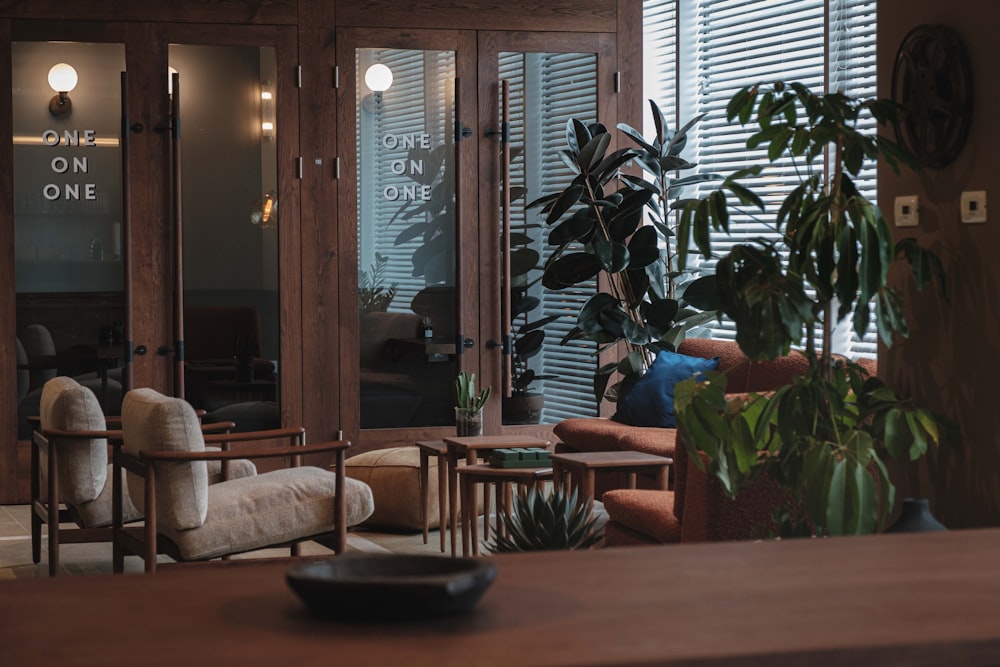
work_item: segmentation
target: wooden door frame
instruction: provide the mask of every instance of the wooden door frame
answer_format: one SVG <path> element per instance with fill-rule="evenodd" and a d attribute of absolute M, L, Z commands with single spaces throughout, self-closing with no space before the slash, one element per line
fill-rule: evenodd
<path fill-rule="evenodd" d="M 379 48 L 456 51 L 456 77 L 463 82 L 459 92 L 464 118 L 459 119 L 476 137 L 478 133 L 475 82 L 475 32 L 459 30 L 417 30 L 341 28 L 337 30 L 336 46 L 340 85 L 337 92 L 338 154 L 340 159 L 338 235 L 340 300 L 340 326 L 339 351 L 341 376 L 340 409 L 343 429 L 357 452 L 424 439 L 435 439 L 453 431 L 453 427 L 425 427 L 394 429 L 360 429 L 360 405 L 358 386 L 360 381 L 358 297 L 358 241 L 356 231 L 358 204 L 356 200 L 355 83 L 355 48 Z M 480 260 L 475 250 L 479 242 L 476 229 L 470 221 L 476 212 L 477 184 L 470 178 L 459 178 L 456 195 L 464 209 L 465 227 L 456 232 L 463 243 L 456 258 L 458 272 L 464 266 L 475 266 Z M 468 139 L 461 143 L 459 173 L 472 174 L 478 159 L 478 143 Z M 464 277 L 456 282 L 457 301 L 472 304 L 479 295 L 478 279 L 469 280 Z M 476 372 L 478 364 L 477 354 L 460 354 L 459 368 Z M 460 329 L 469 337 L 479 326 L 468 312 L 463 312 Z"/>

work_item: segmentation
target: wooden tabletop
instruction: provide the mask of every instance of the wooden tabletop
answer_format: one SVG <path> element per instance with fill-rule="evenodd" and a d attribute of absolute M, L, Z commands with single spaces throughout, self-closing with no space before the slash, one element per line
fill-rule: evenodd
<path fill-rule="evenodd" d="M 606 467 L 671 465 L 673 462 L 672 458 L 631 450 L 617 450 L 609 451 L 552 453 L 551 458 L 552 462 L 562 462 L 579 465 L 585 467 L 599 468 Z"/>
<path fill-rule="evenodd" d="M 546 440 L 526 436 L 508 435 L 497 435 L 493 436 L 478 436 L 446 437 L 442 440 L 448 445 L 458 448 L 462 451 L 483 449 L 508 448 L 547 447 L 550 443 Z"/>
<path fill-rule="evenodd" d="M 100 575 L 0 581 L 0 651 L 5 665 L 324 665 L 594 665 L 851 665 L 996 665 L 1000 655 L 1000 528 L 970 531 L 847 538 L 623 548 L 578 552 L 547 552 L 496 556 L 498 578 L 472 613 L 460 617 L 390 625 L 335 623 L 311 618 L 283 580 L 288 563 L 169 569 L 154 575 Z"/>

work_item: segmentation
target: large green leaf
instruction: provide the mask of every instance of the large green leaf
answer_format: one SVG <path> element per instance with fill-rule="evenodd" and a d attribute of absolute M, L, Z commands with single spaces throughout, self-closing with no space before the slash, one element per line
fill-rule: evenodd
<path fill-rule="evenodd" d="M 595 278 L 601 270 L 600 262 L 593 254 L 581 252 L 564 255 L 546 267 L 543 278 L 543 286 L 549 289 L 558 290 L 577 285 Z"/>
<path fill-rule="evenodd" d="M 628 242 L 628 248 L 630 257 L 629 268 L 642 268 L 661 259 L 661 250 L 658 244 L 659 237 L 654 226 L 647 225 L 637 229 Z"/>
<path fill-rule="evenodd" d="M 701 310 L 715 310 L 719 308 L 719 301 L 717 287 L 717 278 L 715 274 L 709 274 L 698 278 L 686 285 L 680 297 L 690 305 Z"/>
<path fill-rule="evenodd" d="M 600 264 L 602 270 L 610 274 L 614 274 L 623 271 L 629 267 L 629 252 L 627 247 L 622 243 L 611 241 L 606 241 L 600 238 L 596 238 L 593 243 L 594 253 Z"/>

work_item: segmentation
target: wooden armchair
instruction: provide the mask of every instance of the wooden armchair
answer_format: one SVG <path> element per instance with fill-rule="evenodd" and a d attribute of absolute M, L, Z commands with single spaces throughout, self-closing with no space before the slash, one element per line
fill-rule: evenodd
<path fill-rule="evenodd" d="M 58 572 L 60 543 L 108 542 L 112 540 L 113 508 L 116 497 L 121 497 L 121 523 L 133 523 L 143 518 L 121 483 L 114 484 L 112 466 L 109 461 L 108 446 L 122 442 L 122 431 L 114 427 L 119 426 L 119 417 L 105 417 L 94 391 L 66 376 L 58 376 L 49 380 L 41 390 L 40 416 L 30 420 L 35 426 L 32 440 L 31 459 L 32 557 L 34 563 L 41 562 L 42 524 L 49 526 L 47 535 L 49 574 L 54 577 Z M 235 478 L 256 475 L 256 469 L 251 461 L 241 458 L 230 465 L 225 472 L 218 462 L 208 472 L 210 482 L 216 482 L 225 477 Z M 200 425 L 206 431 L 226 431 L 233 427 L 232 422 Z M 74 523 L 78 528 L 60 528 L 60 523 Z"/>
<path fill-rule="evenodd" d="M 142 556 L 147 573 L 155 571 L 157 554 L 164 553 L 177 562 L 200 561 L 276 546 L 290 546 L 292 555 L 297 555 L 299 542 L 320 538 L 332 539 L 337 554 L 346 548 L 346 528 L 364 521 L 375 509 L 369 486 L 344 476 L 345 441 L 306 445 L 304 428 L 293 428 L 204 436 L 198 428 L 193 406 L 181 399 L 167 397 L 151 389 L 135 389 L 126 395 L 123 407 L 123 446 L 114 449 L 115 470 L 127 472 L 126 481 L 133 499 L 146 518 L 141 536 L 124 529 L 124 508 L 115 507 L 114 571 L 123 572 L 125 554 Z M 259 458 L 290 458 L 292 467 L 208 485 L 206 461 L 231 461 L 240 456 Z M 206 451 L 206 443 L 230 444 L 277 440 L 286 444 L 233 451 Z M 336 463 L 334 472 L 302 464 L 303 455 L 335 451 Z"/>

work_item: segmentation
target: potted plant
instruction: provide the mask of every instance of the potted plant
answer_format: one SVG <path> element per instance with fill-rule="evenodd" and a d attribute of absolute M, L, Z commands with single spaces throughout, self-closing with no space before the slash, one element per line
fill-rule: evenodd
<path fill-rule="evenodd" d="M 541 306 L 541 299 L 529 292 L 538 280 L 531 281 L 531 272 L 540 269 L 540 254 L 531 246 L 535 241 L 530 232 L 541 227 L 525 223 L 521 229 L 511 231 L 510 285 L 512 330 L 509 339 L 504 346 L 504 352 L 510 356 L 510 395 L 502 398 L 502 420 L 504 424 L 536 424 L 540 422 L 544 403 L 544 394 L 533 390 L 532 383 L 536 381 L 557 378 L 551 374 L 540 374 L 530 367 L 530 360 L 541 352 L 546 335 L 544 327 L 561 316 L 555 314 L 535 320 L 531 320 L 531 314 Z"/>
<path fill-rule="evenodd" d="M 893 243 L 891 230 L 875 205 L 859 192 L 852 181 L 866 161 L 883 159 L 896 170 L 907 155 L 885 136 L 865 136 L 858 128 L 858 121 L 870 114 L 880 125 L 894 123 L 897 107 L 885 100 L 856 100 L 840 94 L 815 94 L 803 85 L 777 83 L 773 87 L 755 86 L 738 91 L 727 107 L 727 118 L 757 125 L 746 146 L 766 148 L 770 163 L 786 155 L 795 162 L 802 178 L 773 216 L 781 241 L 760 240 L 738 243 L 716 265 L 719 310 L 735 322 L 739 346 L 752 359 L 773 359 L 799 346 L 810 364 L 806 375 L 768 395 L 727 396 L 725 376 L 708 372 L 708 380 L 679 382 L 675 394 L 679 425 L 692 460 L 715 475 L 726 493 L 734 498 L 748 482 L 765 475 L 787 489 L 787 501 L 775 516 L 783 535 L 827 535 L 869 533 L 885 528 L 894 503 L 894 488 L 885 465 L 887 458 L 916 460 L 941 440 L 942 420 L 901 398 L 878 378 L 869 376 L 857 365 L 834 358 L 831 342 L 832 329 L 853 311 L 853 328 L 860 336 L 867 328 L 874 302 L 879 336 L 886 346 L 907 333 L 900 295 L 888 284 L 889 265 L 906 258 L 919 289 L 936 280 L 944 290 L 943 272 L 938 258 L 909 237 Z M 710 228 L 727 231 L 728 222 L 726 195 L 713 193 L 708 200 L 683 201 L 679 237 L 691 240 L 701 255 L 712 255 Z M 740 201 L 764 209 L 761 200 L 749 190 L 738 189 Z"/>
<path fill-rule="evenodd" d="M 362 271 L 359 282 L 359 309 L 360 313 L 386 312 L 397 291 L 398 287 L 396 283 L 385 286 L 385 274 L 388 257 L 375 252 L 375 258 L 369 269 Z"/>
<path fill-rule="evenodd" d="M 576 491 L 567 492 L 565 484 L 546 493 L 534 486 L 520 490 L 514 499 L 510 510 L 500 507 L 498 511 L 504 530 L 503 534 L 495 534 L 492 540 L 486 544 L 486 550 L 492 553 L 516 552 L 546 550 L 569 550 L 588 549 L 600 543 L 603 538 L 603 531 L 593 513 L 590 499 L 579 502 Z"/>
<path fill-rule="evenodd" d="M 456 399 L 455 417 L 458 437 L 482 435 L 482 411 L 492 392 L 492 387 L 485 387 L 477 393 L 475 387 L 475 374 L 462 370 L 455 381 Z"/>
<path fill-rule="evenodd" d="M 715 318 L 714 276 L 695 267 L 678 267 L 680 242 L 670 210 L 685 188 L 719 176 L 694 172 L 695 165 L 681 157 L 688 131 L 698 119 L 673 132 L 658 106 L 650 100 L 656 135 L 648 141 L 636 130 L 622 123 L 619 128 L 636 146 L 608 152 L 612 137 L 599 122 L 589 126 L 575 119 L 567 123 L 567 148 L 561 156 L 576 174 L 563 190 L 532 201 L 527 207 L 542 207 L 549 230 L 548 243 L 556 248 L 544 266 L 543 285 L 552 290 L 571 289 L 600 276 L 603 287 L 586 302 L 578 314 L 576 327 L 562 342 L 583 338 L 597 343 L 598 351 L 623 343 L 625 352 L 621 361 L 605 365 L 595 372 L 595 398 L 616 400 L 639 378 L 661 349 L 673 350 L 687 332 Z M 634 162 L 649 174 L 649 180 L 623 172 L 622 167 Z M 723 187 L 740 187 L 731 181 Z M 620 380 L 610 383 L 617 372 Z"/>

